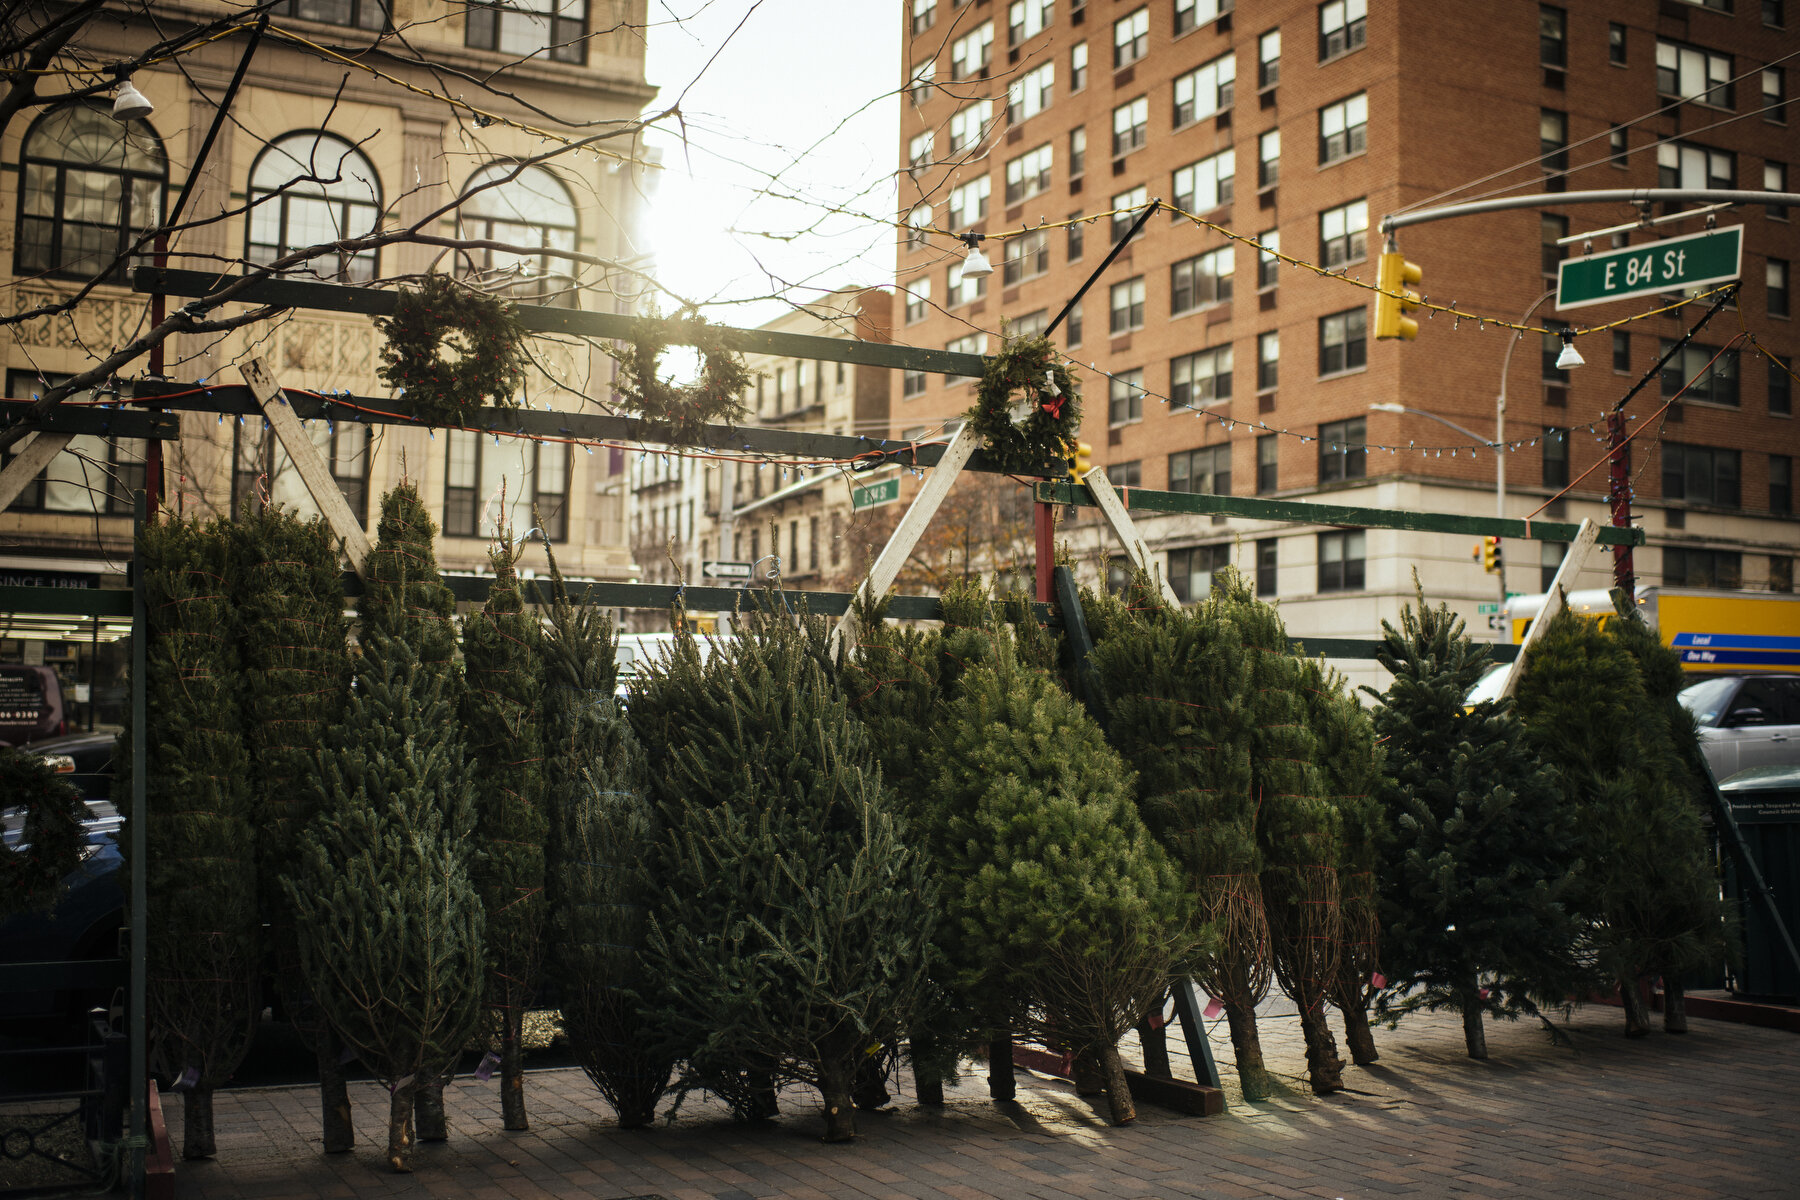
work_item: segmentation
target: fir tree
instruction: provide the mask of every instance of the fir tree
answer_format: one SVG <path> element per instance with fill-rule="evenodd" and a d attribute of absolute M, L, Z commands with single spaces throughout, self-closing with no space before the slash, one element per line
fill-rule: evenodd
<path fill-rule="evenodd" d="M 1448 1008 L 1462 1015 L 1469 1056 L 1487 1058 L 1483 1015 L 1511 1020 L 1562 1000 L 1580 977 L 1573 958 L 1580 929 L 1564 906 L 1576 857 L 1571 818 L 1551 773 L 1529 747 L 1509 699 L 1464 708 L 1464 698 L 1486 668 L 1489 652 L 1468 640 L 1461 621 L 1444 606 L 1427 607 L 1421 602 L 1404 610 L 1399 631 L 1384 622 L 1379 662 L 1395 677 L 1384 695 L 1372 721 L 1386 752 L 1380 795 L 1387 823 L 1381 866 L 1382 957 L 1391 989 L 1378 1000 L 1381 1013 L 1395 1019 L 1418 1009 Z"/>
<path fill-rule="evenodd" d="M 293 1025 L 314 1043 L 319 1074 L 324 1149 L 327 1153 L 346 1152 L 354 1145 L 350 1106 L 340 1062 L 342 1047 L 315 1004 L 300 969 L 292 917 L 280 881 L 292 862 L 299 834 L 317 810 L 317 753 L 329 730 L 339 722 L 349 693 L 350 665 L 338 543 L 323 519 L 304 520 L 274 504 L 244 512 L 233 526 L 233 600 L 237 610 L 243 670 L 243 711 L 253 787 L 262 919 L 268 925 L 275 979 L 284 1009 Z"/>
<path fill-rule="evenodd" d="M 225 524 L 166 519 L 144 524 L 137 541 L 148 619 L 145 811 L 147 862 L 127 862 L 127 871 L 147 871 L 148 1013 L 151 1069 L 184 1094 L 184 1158 L 206 1158 L 215 1153 L 211 1094 L 243 1061 L 260 1017 L 261 928 L 258 918 L 255 839 L 250 820 L 250 767 L 241 727 L 239 663 L 230 594 L 230 533 Z M 131 753 L 127 738 L 121 740 L 114 796 L 129 820 L 138 818 L 131 805 Z"/>
<path fill-rule="evenodd" d="M 965 671 L 956 699 L 948 707 L 930 786 L 933 809 L 926 831 L 945 887 L 947 916 L 960 930 L 953 942 L 960 983 L 984 1011 L 1025 1011 L 1032 1031 L 1100 1062 L 1115 1124 L 1135 1119 L 1116 1042 L 1164 996 L 1170 979 L 1192 950 L 1191 904 L 1177 871 L 1144 827 L 1133 803 L 1131 773 L 1092 720 L 1048 673 L 1020 665 L 1007 641 L 995 641 L 990 660 Z"/>
<path fill-rule="evenodd" d="M 616 639 L 609 619 L 591 603 L 571 603 L 547 541 L 553 584 L 543 645 L 545 672 L 546 881 L 551 927 L 549 966 L 562 998 L 562 1025 L 577 1059 L 627 1129 L 648 1125 L 672 1075 L 674 1060 L 651 1049 L 650 1026 L 640 997 L 647 984 L 642 962 L 651 882 L 644 867 L 660 833 L 654 808 L 648 798 L 646 757 L 614 699 Z"/>
<path fill-rule="evenodd" d="M 742 1116 L 763 1114 L 762 1092 L 783 1079 L 818 1087 L 824 1101 L 828 1141 L 855 1135 L 852 1090 L 860 1065 L 907 1030 L 924 987 L 935 899 L 921 862 L 908 845 L 861 725 L 850 720 L 842 688 L 825 672 L 827 631 L 820 619 L 758 612 L 743 616 L 739 637 L 702 664 L 691 635 L 682 632 L 669 659 L 651 665 L 628 710 L 642 741 L 666 747 L 653 783 L 665 832 L 651 861 L 657 890 L 647 940 L 646 973 L 652 984 L 651 1012 L 663 1046 L 687 1063 L 682 1084 L 718 1090 Z"/>
<path fill-rule="evenodd" d="M 466 686 L 461 693 L 464 732 L 474 792 L 478 846 L 473 874 L 486 916 L 489 967 L 485 999 L 499 1043 L 503 1124 L 508 1131 L 529 1129 L 524 1099 L 521 1047 L 524 1014 L 537 992 L 543 955 L 546 816 L 543 793 L 544 749 L 539 704 L 545 687 L 540 625 L 536 615 L 525 610 L 519 593 L 515 566 L 519 553 L 503 529 L 489 556 L 494 574 L 485 606 L 464 620 L 463 641 Z"/>
<path fill-rule="evenodd" d="M 0 794 L 8 808 L 18 806 L 25 810 L 18 845 L 0 847 L 0 921 L 28 911 L 50 907 L 60 893 L 63 879 L 81 864 L 86 835 L 83 824 L 88 812 L 79 791 L 61 779 L 44 759 L 26 750 L 0 745 Z"/>

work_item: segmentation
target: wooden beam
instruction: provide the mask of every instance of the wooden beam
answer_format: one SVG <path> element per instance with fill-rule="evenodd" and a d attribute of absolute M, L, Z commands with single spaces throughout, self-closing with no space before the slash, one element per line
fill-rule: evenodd
<path fill-rule="evenodd" d="M 73 439 L 73 434 L 38 432 L 0 471 L 0 511 L 10 506 L 19 495 Z"/>
<path fill-rule="evenodd" d="M 1156 578 L 1162 598 L 1172 606 L 1178 608 L 1182 605 L 1160 567 L 1151 557 L 1148 547 L 1139 534 L 1126 508 L 1108 481 L 1103 468 L 1094 468 L 1083 480 L 1092 504 L 1097 505 L 1134 565 Z M 1072 485 L 1064 485 L 1074 492 Z M 1045 485 L 1039 485 L 1040 493 Z"/>
<path fill-rule="evenodd" d="M 260 358 L 251 358 L 239 369 L 259 403 L 260 409 L 334 533 L 342 542 L 356 575 L 365 579 L 372 547 L 365 530 L 356 518 L 323 457 L 284 398 L 281 388 Z"/>
<path fill-rule="evenodd" d="M 1235 496 L 1130 489 L 1131 509 L 1181 514 L 1223 515 L 1288 523 L 1452 533 L 1560 542 L 1571 542 L 1580 527 L 1572 524 L 1367 507 L 1354 507 Z M 1098 504 L 1085 490 L 1061 481 L 1036 484 L 1036 499 L 1055 503 Z M 1642 528 L 1601 526 L 1599 540 L 1602 545 L 1644 545 L 1646 538 Z"/>
<path fill-rule="evenodd" d="M 1523 671 L 1526 659 L 1545 629 L 1566 604 L 1566 591 L 1570 589 L 1597 541 L 1597 536 L 1602 528 L 1590 519 L 1584 519 L 1571 543 L 1546 593 L 1542 607 L 1530 626 L 1508 670 L 1500 695 L 1507 698 L 1514 695 Z"/>
<path fill-rule="evenodd" d="M 70 402 L 93 394 L 85 392 L 75 394 L 47 412 L 35 417 L 30 415 L 30 401 L 8 399 L 0 400 L 0 428 L 9 428 L 18 424 L 26 424 L 40 432 L 133 438 L 165 441 L 179 439 L 179 417 L 169 413 L 146 412 L 141 409 Z"/>

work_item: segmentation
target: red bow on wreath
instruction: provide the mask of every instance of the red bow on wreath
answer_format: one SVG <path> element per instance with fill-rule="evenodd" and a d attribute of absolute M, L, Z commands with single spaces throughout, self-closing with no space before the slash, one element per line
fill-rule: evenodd
<path fill-rule="evenodd" d="M 1040 408 L 1047 413 L 1054 419 L 1060 419 L 1065 400 L 1064 396 L 1058 394 L 1048 398 L 1040 398 Z"/>

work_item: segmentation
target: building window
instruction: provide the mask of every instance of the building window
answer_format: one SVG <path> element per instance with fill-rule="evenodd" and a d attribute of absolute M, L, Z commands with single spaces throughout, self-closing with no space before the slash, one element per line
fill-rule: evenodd
<path fill-rule="evenodd" d="M 1232 106 L 1235 81 L 1235 57 L 1229 52 L 1175 78 L 1173 85 L 1174 112 L 1173 124 L 1177 128 L 1213 115 Z"/>
<path fill-rule="evenodd" d="M 1785 260 L 1772 257 L 1766 260 L 1765 272 L 1766 282 L 1766 311 L 1769 316 L 1790 317 L 1789 263 Z"/>
<path fill-rule="evenodd" d="M 1006 255 L 1003 265 L 1003 283 L 1007 286 L 1013 286 L 1023 280 L 1041 275 L 1048 271 L 1050 264 L 1049 235 L 1043 231 L 1034 231 L 1013 237 L 1005 243 Z"/>
<path fill-rule="evenodd" d="M 1558 334 L 1547 332 L 1540 335 L 1540 378 L 1545 381 L 1561 384 L 1566 380 L 1565 372 L 1558 368 L 1556 364 L 1560 355 L 1562 343 Z"/>
<path fill-rule="evenodd" d="M 934 136 L 932 131 L 926 131 L 910 139 L 908 146 L 908 156 L 909 170 L 914 177 L 934 161 Z"/>
<path fill-rule="evenodd" d="M 1054 81 L 1054 63 L 1046 63 L 1024 74 L 1008 87 L 1008 120 L 1015 124 L 1028 119 L 1047 109 L 1053 103 Z"/>
<path fill-rule="evenodd" d="M 510 527 L 514 532 L 533 528 L 532 505 L 540 494 L 558 506 L 559 513 L 566 513 L 568 469 L 567 446 L 542 447 L 524 439 L 495 440 L 472 430 L 450 430 L 447 437 L 443 532 L 446 536 L 495 538 L 498 527 Z M 503 508 L 497 500 L 504 485 L 506 500 Z M 561 532 L 566 539 L 566 514 Z M 541 473 L 550 476 L 540 484 Z"/>
<path fill-rule="evenodd" d="M 979 146 L 985 138 L 993 122 L 993 105 L 991 100 L 980 100 L 965 106 L 952 115 L 949 127 L 948 153 L 954 155 Z"/>
<path fill-rule="evenodd" d="M 957 188 L 952 189 L 949 195 L 947 216 L 951 227 L 958 229 L 985 219 L 991 192 L 991 178 L 985 174 Z"/>
<path fill-rule="evenodd" d="M 1560 490 L 1568 486 L 1570 477 L 1569 468 L 1569 446 L 1566 429 L 1555 427 L 1544 427 L 1541 440 L 1541 481 L 1543 486 Z"/>
<path fill-rule="evenodd" d="M 1627 64 L 1627 26 L 1614 22 L 1609 24 L 1608 37 L 1608 52 L 1609 62 L 1620 65 Z"/>
<path fill-rule="evenodd" d="M 1256 470 L 1256 490 L 1258 494 L 1268 494 L 1278 490 L 1278 457 L 1279 449 L 1276 434 L 1260 435 L 1256 440 L 1257 463 Z"/>
<path fill-rule="evenodd" d="M 1615 168 L 1628 169 L 1629 165 L 1628 152 L 1628 131 L 1623 127 L 1615 127 L 1609 131 L 1608 139 L 1609 161 Z"/>
<path fill-rule="evenodd" d="M 1116 487 L 1142 487 L 1141 459 L 1109 465 L 1105 468 L 1107 480 Z"/>
<path fill-rule="evenodd" d="M 1148 8 L 1143 7 L 1114 22 L 1114 44 L 1113 68 L 1117 70 L 1135 62 L 1144 56 L 1147 51 L 1149 19 Z"/>
<path fill-rule="evenodd" d="M 388 27 L 387 5 L 381 0 L 281 0 L 270 9 L 273 16 L 287 17 L 353 28 L 378 31 Z"/>
<path fill-rule="evenodd" d="M 911 324 L 921 320 L 926 316 L 930 300 L 930 277 L 922 276 L 904 285 L 905 301 L 904 315 L 906 324 Z"/>
<path fill-rule="evenodd" d="M 1009 8 L 1009 45 L 1016 46 L 1043 31 L 1052 22 L 1054 5 L 1053 0 L 1016 0 Z"/>
<path fill-rule="evenodd" d="M 911 104 L 915 107 L 923 106 L 930 98 L 934 86 L 936 59 L 929 59 L 914 66 L 909 79 L 909 96 Z"/>
<path fill-rule="evenodd" d="M 1275 186 L 1279 180 L 1280 134 L 1279 130 L 1273 130 L 1258 136 L 1258 185 L 1261 190 Z"/>
<path fill-rule="evenodd" d="M 980 356 L 985 354 L 986 338 L 985 333 L 974 333 L 949 341 L 945 347 L 948 352 Z M 944 381 L 946 387 L 959 385 L 974 381 L 979 377 L 973 376 L 947 376 Z M 906 440 L 911 441 L 916 439 L 909 436 Z"/>
<path fill-rule="evenodd" d="M 1321 259 L 1326 268 L 1336 268 L 1366 258 L 1366 241 L 1368 209 L 1366 200 L 1358 200 L 1346 205 L 1323 212 L 1320 217 Z"/>
<path fill-rule="evenodd" d="M 1005 200 L 1009 206 L 1048 190 L 1052 170 L 1053 150 L 1049 144 L 1045 144 L 1007 162 Z"/>
<path fill-rule="evenodd" d="M 1664 500 L 1676 500 L 1734 508 L 1740 505 L 1740 451 L 1670 442 L 1662 445 L 1662 490 Z"/>
<path fill-rule="evenodd" d="M 1088 44 L 1084 41 L 1076 44 L 1071 50 L 1071 69 L 1070 88 L 1072 93 L 1083 91 L 1087 83 L 1088 69 Z"/>
<path fill-rule="evenodd" d="M 1109 387 L 1109 423 L 1115 426 L 1142 420 L 1142 402 L 1144 393 L 1141 368 L 1116 373 L 1111 377 Z"/>
<path fill-rule="evenodd" d="M 1177 315 L 1230 300 L 1232 296 L 1232 281 L 1234 269 L 1234 248 L 1229 245 L 1174 264 L 1171 268 L 1171 315 Z"/>
<path fill-rule="evenodd" d="M 381 193 L 374 165 L 348 142 L 328 133 L 291 133 L 273 140 L 256 159 L 249 176 L 248 258 L 257 264 L 269 264 L 295 250 L 365 235 L 376 228 L 382 213 Z M 364 283 L 375 277 L 378 253 L 372 248 L 353 255 L 331 252 L 309 260 L 299 270 L 321 279 Z"/>
<path fill-rule="evenodd" d="M 1773 28 L 1781 28 L 1785 26 L 1784 12 L 1785 6 L 1783 0 L 1762 0 L 1761 9 L 1762 22 L 1765 26 Z"/>
<path fill-rule="evenodd" d="M 1275 389 L 1278 382 L 1279 360 L 1279 331 L 1270 331 L 1258 334 L 1257 345 L 1258 349 L 1257 390 L 1262 394 Z"/>
<path fill-rule="evenodd" d="M 1366 43 L 1367 0 L 1330 0 L 1319 7 L 1319 59 L 1325 61 L 1360 48 Z"/>
<path fill-rule="evenodd" d="M 462 251 L 463 264 L 481 283 L 501 285 L 511 297 L 528 302 L 572 308 L 578 306 L 577 286 L 571 261 L 547 251 L 574 251 L 578 241 L 577 213 L 569 191 L 555 175 L 543 167 L 507 162 L 491 164 L 477 171 L 465 185 L 458 219 L 464 238 L 540 248 L 538 253 L 486 249 Z"/>
<path fill-rule="evenodd" d="M 1539 558 L 1540 592 L 1548 592 L 1554 583 L 1556 575 L 1567 553 L 1568 544 L 1556 542 L 1540 542 Z"/>
<path fill-rule="evenodd" d="M 134 493 L 146 487 L 145 440 L 77 435 L 20 492 L 6 511 L 121 515 L 129 518 L 134 512 Z M 7 395 L 21 399 L 69 380 L 69 375 L 10 370 L 6 376 Z M 16 455 L 17 450 L 0 452 L 0 467 Z"/>
<path fill-rule="evenodd" d="M 1204 213 L 1230 203 L 1234 195 L 1235 152 L 1229 149 L 1173 171 L 1172 179 L 1172 197 L 1175 208 L 1190 213 Z"/>
<path fill-rule="evenodd" d="M 914 207 L 908 214 L 906 222 L 907 229 L 905 243 L 906 248 L 910 250 L 926 247 L 928 243 L 927 237 L 933 216 L 932 206 L 928 204 L 921 204 Z"/>
<path fill-rule="evenodd" d="M 533 443 L 535 458 L 532 493 L 533 511 L 540 515 L 544 533 L 554 542 L 568 541 L 569 516 L 568 509 L 571 446 L 543 443 Z M 688 536 L 692 535 L 692 501 L 689 501 Z"/>
<path fill-rule="evenodd" d="M 1561 70 L 1567 67 L 1566 23 L 1567 15 L 1565 9 L 1540 4 L 1539 12 L 1540 62 L 1543 66 Z"/>
<path fill-rule="evenodd" d="M 1078 301 L 1069 310 L 1064 325 L 1066 332 L 1066 348 L 1075 348 L 1081 344 L 1083 333 L 1083 305 Z"/>
<path fill-rule="evenodd" d="M 1229 401 L 1232 395 L 1233 351 L 1229 344 L 1172 359 L 1171 365 L 1171 384 L 1170 399 L 1173 407 L 1202 408 Z"/>
<path fill-rule="evenodd" d="M 1794 560 L 1791 556 L 1771 555 L 1769 559 L 1769 591 L 1780 593 L 1791 593 L 1794 589 Z"/>
<path fill-rule="evenodd" d="M 1129 333 L 1142 328 L 1144 323 L 1146 290 L 1144 277 L 1140 276 L 1113 285 L 1110 290 L 1110 313 L 1109 332 L 1114 336 Z"/>
<path fill-rule="evenodd" d="M 1069 171 L 1072 180 L 1083 176 L 1085 169 L 1086 137 L 1086 126 L 1077 126 L 1069 132 Z"/>
<path fill-rule="evenodd" d="M 946 306 L 953 308 L 979 300 L 986 295 L 987 275 L 964 275 L 964 262 L 959 259 L 952 262 L 948 268 L 947 279 Z"/>
<path fill-rule="evenodd" d="M 1568 122 L 1566 113 L 1556 110 L 1540 109 L 1540 165 L 1546 173 L 1555 176 L 1565 174 L 1569 168 L 1568 152 Z M 1561 179 L 1550 180 L 1549 191 L 1561 191 Z"/>
<path fill-rule="evenodd" d="M 1735 187 L 1735 154 L 1686 143 L 1664 143 L 1657 146 L 1658 162 L 1658 186 L 1666 188 L 1701 189 L 1731 189 Z"/>
<path fill-rule="evenodd" d="M 1176 597 L 1181 603 L 1189 603 L 1206 598 L 1210 594 L 1213 574 L 1229 564 L 1230 546 L 1223 543 L 1169 551 L 1168 565 L 1170 586 Z"/>
<path fill-rule="evenodd" d="M 1763 178 L 1763 190 L 1781 192 L 1787 191 L 1787 164 L 1767 160 L 1764 165 Z M 1786 205 L 1771 204 L 1765 206 L 1765 214 L 1769 219 L 1788 220 L 1788 209 Z"/>
<path fill-rule="evenodd" d="M 1735 407 L 1739 405 L 1738 378 L 1738 350 L 1726 350 L 1722 353 L 1712 347 L 1690 343 L 1664 364 L 1661 374 L 1662 395 L 1666 400 L 1681 395 L 1684 399 Z M 1661 353 L 1668 353 L 1674 342 L 1665 338 L 1661 344 Z"/>
<path fill-rule="evenodd" d="M 1147 97 L 1141 96 L 1113 110 L 1113 129 L 1112 152 L 1114 158 L 1118 158 L 1144 146 L 1147 139 L 1147 118 L 1148 104 Z"/>
<path fill-rule="evenodd" d="M 1321 592 L 1359 590 L 1364 587 L 1365 573 L 1365 532 L 1360 530 L 1322 533 L 1318 535 L 1318 567 L 1317 590 Z"/>
<path fill-rule="evenodd" d="M 1327 165 L 1364 152 L 1366 148 L 1367 98 L 1365 93 L 1359 93 L 1319 110 L 1319 165 Z"/>
<path fill-rule="evenodd" d="M 1111 219 L 1111 243 L 1116 244 L 1124 239 L 1139 215 L 1136 211 L 1148 203 L 1147 186 L 1141 185 L 1128 191 L 1114 195 L 1111 204 L 1114 214 Z M 1141 229 L 1138 236 L 1142 235 Z"/>
<path fill-rule="evenodd" d="M 586 0 L 509 0 L 504 4 L 483 0 L 471 0 L 466 9 L 466 46 L 495 51 L 517 58 L 529 58 L 544 54 L 552 61 L 576 64 L 586 63 Z"/>
<path fill-rule="evenodd" d="M 1204 25 L 1210 24 L 1233 9 L 1233 0 L 1175 0 L 1174 15 L 1174 35 L 1179 36 Z"/>
<path fill-rule="evenodd" d="M 1256 591 L 1259 596 L 1274 596 L 1277 590 L 1278 542 L 1276 538 L 1266 538 L 1255 541 L 1256 567 Z"/>
<path fill-rule="evenodd" d="M 1048 322 L 1047 310 L 1039 309 L 1012 320 L 1008 328 L 1007 340 L 1018 340 L 1034 338 L 1042 336 Z"/>
<path fill-rule="evenodd" d="M 116 122 L 105 107 L 75 102 L 53 109 L 33 122 L 23 141 L 14 274 L 122 281 L 129 266 L 148 261 L 148 255 L 128 262 L 121 257 L 161 223 L 168 168 L 162 145 L 147 121 Z"/>
<path fill-rule="evenodd" d="M 993 21 L 986 21 L 969 33 L 953 42 L 951 54 L 951 77 L 953 81 L 962 81 L 985 73 L 989 65 L 993 33 Z"/>
<path fill-rule="evenodd" d="M 1784 356 L 1774 355 L 1766 357 L 1768 374 L 1767 395 L 1770 415 L 1792 416 L 1791 394 L 1792 374 L 1792 359 Z"/>
<path fill-rule="evenodd" d="M 1566 256 L 1567 248 L 1559 242 L 1568 234 L 1569 222 L 1567 217 L 1549 214 L 1540 214 L 1541 270 L 1547 282 L 1558 278 L 1560 264 Z"/>
<path fill-rule="evenodd" d="M 1663 551 L 1663 582 L 1665 586 L 1703 588 L 1735 589 L 1741 587 L 1742 575 L 1741 554 L 1734 552 L 1678 547 L 1665 547 Z"/>
<path fill-rule="evenodd" d="M 1784 516 L 1793 515 L 1793 485 L 1792 480 L 1793 460 L 1791 456 L 1770 454 L 1768 466 L 1769 486 L 1769 508 L 1772 513 Z"/>
<path fill-rule="evenodd" d="M 1258 90 L 1272 88 L 1278 84 L 1280 73 L 1280 58 L 1281 40 L 1279 28 L 1261 35 L 1258 41 Z"/>
<path fill-rule="evenodd" d="M 1362 416 L 1319 426 L 1319 479 L 1322 484 L 1366 477 L 1366 420 Z"/>
<path fill-rule="evenodd" d="M 1084 254 L 1085 226 L 1081 213 L 1074 213 L 1068 218 L 1069 223 L 1066 227 L 1066 257 L 1071 262 L 1078 261 Z"/>
<path fill-rule="evenodd" d="M 1612 366 L 1615 373 L 1630 374 L 1631 368 L 1630 334 L 1624 331 L 1615 330 L 1612 335 Z"/>
<path fill-rule="evenodd" d="M 1270 230 L 1258 236 L 1257 286 L 1259 291 L 1271 290 L 1277 285 L 1281 261 L 1277 256 L 1280 249 L 1279 231 Z"/>
<path fill-rule="evenodd" d="M 1319 324 L 1320 334 L 1320 375 L 1326 375 L 1362 368 L 1366 362 L 1366 311 L 1358 308 L 1320 318 Z"/>
<path fill-rule="evenodd" d="M 1657 61 L 1656 80 L 1658 96 L 1725 108 L 1733 107 L 1732 83 L 1733 69 L 1731 56 L 1660 38 L 1657 42 Z"/>
<path fill-rule="evenodd" d="M 1227 443 L 1171 455 L 1168 461 L 1168 490 L 1172 492 L 1223 495 L 1231 495 L 1231 445 Z"/>
<path fill-rule="evenodd" d="M 935 20 L 936 0 L 912 0 L 911 31 L 914 36 L 920 34 L 931 28 Z"/>
<path fill-rule="evenodd" d="M 1780 67 L 1767 67 L 1761 71 L 1762 93 L 1762 109 L 1765 120 L 1774 123 L 1785 124 L 1785 70 Z"/>
<path fill-rule="evenodd" d="M 903 399 L 909 399 L 925 392 L 927 385 L 927 378 L 924 372 L 912 369 L 904 369 L 902 379 L 902 393 Z"/>

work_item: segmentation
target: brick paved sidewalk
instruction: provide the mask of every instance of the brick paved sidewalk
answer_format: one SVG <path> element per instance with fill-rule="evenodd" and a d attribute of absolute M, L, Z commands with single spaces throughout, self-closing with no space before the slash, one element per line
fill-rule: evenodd
<path fill-rule="evenodd" d="M 992 1104 L 980 1074 L 949 1090 L 944 1110 L 921 1109 L 906 1095 L 881 1114 L 859 1114 L 861 1137 L 852 1145 L 823 1145 L 815 1099 L 797 1089 L 783 1095 L 783 1117 L 763 1126 L 733 1125 L 717 1104 L 696 1098 L 673 1125 L 623 1133 L 579 1070 L 535 1072 L 527 1082 L 533 1129 L 521 1135 L 502 1132 L 496 1084 L 461 1080 L 447 1093 L 453 1138 L 416 1150 L 414 1175 L 390 1175 L 380 1160 L 386 1093 L 374 1084 L 353 1085 L 359 1143 L 354 1153 L 326 1158 L 319 1151 L 315 1092 L 308 1088 L 235 1089 L 216 1096 L 219 1159 L 177 1167 L 182 1200 L 332 1200 L 369 1197 L 515 1198 L 660 1196 L 672 1200 L 931 1198 L 1504 1196 L 1519 1197 L 1800 1197 L 1800 1038 L 1787 1033 L 1696 1019 L 1692 1035 L 1627 1042 L 1617 1009 L 1578 1009 L 1570 1025 L 1574 1048 L 1553 1045 L 1538 1025 L 1492 1026 L 1488 1063 L 1465 1058 L 1458 1017 L 1422 1015 L 1378 1036 L 1383 1061 L 1373 1069 L 1346 1068 L 1349 1092 L 1317 1101 L 1297 1081 L 1292 1095 L 1248 1105 L 1234 1091 L 1225 1117 L 1188 1119 L 1144 1105 L 1135 1126 L 1110 1129 L 1097 1102 L 1075 1097 L 1066 1085 L 1024 1076 L 1016 1105 Z M 1271 1068 L 1295 1078 L 1303 1068 L 1292 1019 L 1263 1022 Z M 179 1146 L 180 1105 L 169 1103 L 171 1135 Z M 1229 1046 L 1220 1028 L 1214 1039 L 1229 1077 Z"/>

